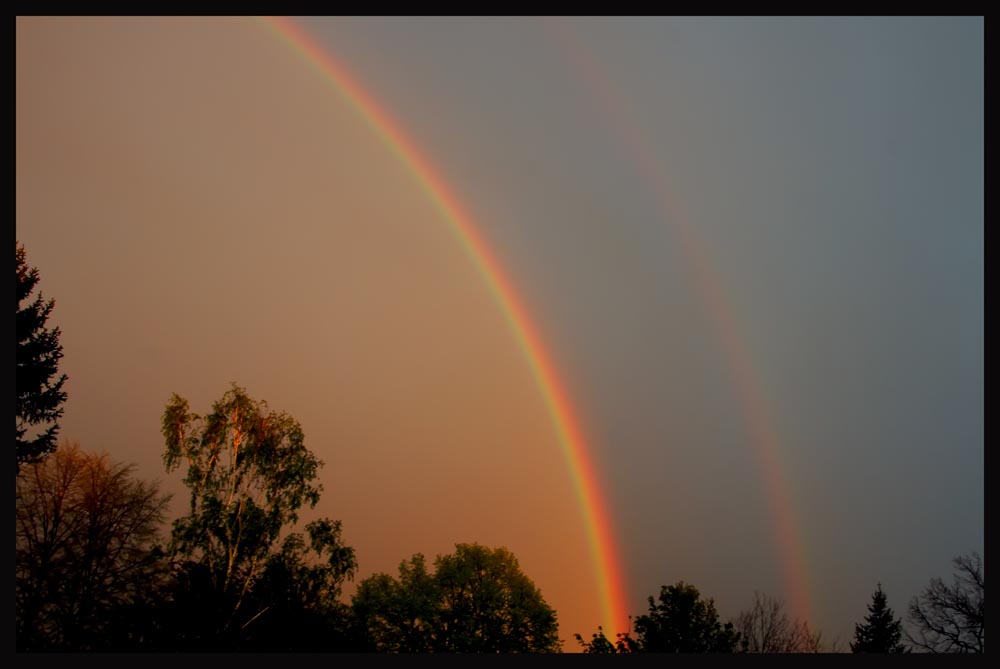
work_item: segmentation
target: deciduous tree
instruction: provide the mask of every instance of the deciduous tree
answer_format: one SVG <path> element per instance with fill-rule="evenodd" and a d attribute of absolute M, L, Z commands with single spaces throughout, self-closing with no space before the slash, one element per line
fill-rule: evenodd
<path fill-rule="evenodd" d="M 455 553 L 436 557 L 434 574 L 427 573 L 423 556 L 419 554 L 401 564 L 399 581 L 385 574 L 377 574 L 362 582 L 353 601 L 353 608 L 361 621 L 375 650 L 394 652 L 529 653 L 557 652 L 560 648 L 556 615 L 529 577 L 522 572 L 514 555 L 505 548 L 492 549 L 476 544 L 457 544 Z"/>
<path fill-rule="evenodd" d="M 915 629 L 912 633 L 907 629 L 907 638 L 916 648 L 935 653 L 984 653 L 984 576 L 982 558 L 975 552 L 953 558 L 955 569 L 953 586 L 948 586 L 939 578 L 933 578 L 921 596 L 913 599 L 910 605 L 908 617 Z"/>
<path fill-rule="evenodd" d="M 658 603 L 651 595 L 648 599 L 650 614 L 637 617 L 635 627 L 640 645 L 645 652 L 691 653 L 731 653 L 737 650 L 739 635 L 734 629 L 732 623 L 721 624 L 712 598 L 703 601 L 697 588 L 680 580 L 675 586 L 661 586 Z"/>
<path fill-rule="evenodd" d="M 782 601 L 765 594 L 755 592 L 752 606 L 749 610 L 741 611 L 734 620 L 734 627 L 740 636 L 740 646 L 743 652 L 756 653 L 814 653 L 822 651 L 821 634 L 812 632 L 806 621 L 794 621 L 788 618 Z"/>
<path fill-rule="evenodd" d="M 631 637 L 629 633 L 616 633 L 616 639 L 613 644 L 605 635 L 602 626 L 598 626 L 598 631 L 593 633 L 590 641 L 585 641 L 580 633 L 574 634 L 575 639 L 582 647 L 585 654 L 626 654 L 638 652 L 642 650 L 637 640 Z"/>
<path fill-rule="evenodd" d="M 107 456 L 82 451 L 77 444 L 64 444 L 49 459 L 25 465 L 16 480 L 15 584 L 16 643 L 18 650 L 106 650 L 119 611 L 141 599 L 166 574 L 161 551 L 156 544 L 169 497 L 158 492 L 158 485 L 135 479 L 133 466 L 111 462 Z"/>
<path fill-rule="evenodd" d="M 241 648 L 254 632 L 253 625 L 283 608 L 278 602 L 264 594 L 266 582 L 289 578 L 314 610 L 320 599 L 336 598 L 344 579 L 352 577 L 356 566 L 354 550 L 342 543 L 340 521 L 320 520 L 308 525 L 309 550 L 302 536 L 292 532 L 279 548 L 281 534 L 295 528 L 300 508 L 317 504 L 322 487 L 315 479 L 322 464 L 304 445 L 304 434 L 298 422 L 287 413 L 271 411 L 265 401 L 255 401 L 235 383 L 204 417 L 191 413 L 187 401 L 175 394 L 167 405 L 162 418 L 162 432 L 167 443 L 164 459 L 168 472 L 186 465 L 185 483 L 191 492 L 189 513 L 174 522 L 171 545 L 172 553 L 183 560 L 183 577 L 192 581 L 186 596 L 199 598 L 181 607 L 201 616 L 199 624 L 181 632 L 182 645 L 197 648 Z M 318 565 L 306 567 L 306 556 L 312 552 Z"/>
<path fill-rule="evenodd" d="M 352 600 L 352 607 L 368 641 L 370 650 L 397 653 L 424 653 L 442 649 L 438 639 L 441 630 L 440 615 L 440 595 L 434 575 L 428 571 L 423 554 L 416 554 L 409 560 L 400 563 L 398 580 L 387 574 L 378 573 L 362 581 Z"/>
<path fill-rule="evenodd" d="M 278 552 L 271 554 L 260 578 L 251 591 L 251 609 L 263 612 L 250 628 L 242 648 L 246 650 L 273 652 L 323 652 L 333 650 L 360 650 L 352 647 L 349 608 L 339 601 L 343 581 L 354 567 L 354 552 L 342 543 L 340 522 L 324 519 L 306 524 L 307 543 L 300 533 L 292 533 L 287 536 Z"/>

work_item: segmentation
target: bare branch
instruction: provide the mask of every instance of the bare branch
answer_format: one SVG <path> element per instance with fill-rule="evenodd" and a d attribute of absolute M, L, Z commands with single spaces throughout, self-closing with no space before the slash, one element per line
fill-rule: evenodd
<path fill-rule="evenodd" d="M 984 653 L 984 579 L 982 561 L 977 552 L 952 559 L 956 569 L 952 586 L 948 586 L 939 578 L 933 578 L 921 596 L 913 598 L 909 610 L 909 620 L 916 629 L 907 631 L 908 640 L 917 648 L 934 653 Z"/>

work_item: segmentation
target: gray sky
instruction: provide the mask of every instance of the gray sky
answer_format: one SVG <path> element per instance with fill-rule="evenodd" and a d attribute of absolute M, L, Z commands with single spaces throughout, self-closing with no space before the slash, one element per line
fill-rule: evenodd
<path fill-rule="evenodd" d="M 748 406 L 724 343 L 729 336 L 753 372 L 749 393 L 770 412 L 784 487 L 779 493 L 796 521 L 815 626 L 845 647 L 880 581 L 898 615 L 933 576 L 949 577 L 952 556 L 984 548 L 983 19 L 943 18 L 313 19 L 301 23 L 394 118 L 448 183 L 515 284 L 572 396 L 598 466 L 619 539 L 630 613 L 645 613 L 646 597 L 681 579 L 694 584 L 728 617 L 749 606 L 754 590 L 789 597 Z M 232 380 L 298 418 L 325 463 L 322 513 L 344 520 L 346 540 L 358 549 L 361 576 L 389 570 L 418 550 L 433 556 L 464 540 L 508 545 L 559 611 L 563 639 L 599 624 L 578 510 L 537 389 L 487 288 L 413 178 L 338 92 L 260 23 L 245 19 L 50 19 L 17 20 L 17 230 L 62 328 L 69 396 L 62 435 L 132 462 L 174 491 L 178 480 L 163 473 L 158 418 L 173 391 L 205 412 Z M 722 302 L 705 300 L 705 276 L 714 277 Z M 699 258 L 682 241 L 685 229 L 699 240 Z"/>

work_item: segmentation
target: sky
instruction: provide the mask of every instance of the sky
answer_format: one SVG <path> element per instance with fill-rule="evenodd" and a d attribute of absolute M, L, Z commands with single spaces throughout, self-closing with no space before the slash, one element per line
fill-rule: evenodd
<path fill-rule="evenodd" d="M 246 17 L 18 17 L 16 21 L 16 230 L 61 329 L 68 397 L 59 435 L 137 466 L 135 472 L 174 493 L 173 514 L 187 504 L 180 473 L 164 471 L 160 417 L 173 392 L 203 413 L 234 383 L 300 421 L 309 447 L 323 460 L 321 502 L 310 514 L 338 519 L 360 565 L 354 584 L 420 553 L 432 558 L 465 541 L 509 548 L 557 612 L 566 651 L 608 619 L 603 592 L 619 591 L 624 612 L 640 616 L 660 587 L 683 580 L 713 599 L 724 620 L 751 606 L 754 591 L 770 594 L 845 650 L 879 582 L 898 616 L 934 576 L 950 580 L 952 557 L 984 548 L 984 36 L 982 17 L 300 18 L 286 24 Z M 580 434 L 569 451 L 550 395 L 557 385 Z M 593 551 L 596 512 L 609 521 L 601 546 L 617 567 L 601 568 Z M 524 347 L 524 326 L 537 334 L 538 349 Z M 593 483 L 581 489 L 580 466 L 592 467 Z"/>

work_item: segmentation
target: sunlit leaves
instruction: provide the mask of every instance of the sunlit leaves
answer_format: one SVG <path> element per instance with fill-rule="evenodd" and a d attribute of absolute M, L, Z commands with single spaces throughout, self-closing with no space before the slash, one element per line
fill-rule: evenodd
<path fill-rule="evenodd" d="M 356 564 L 353 550 L 342 543 L 340 521 L 318 520 L 308 525 L 309 546 L 299 534 L 289 534 L 279 548 L 280 535 L 296 525 L 300 508 L 317 504 L 322 487 L 315 479 L 322 464 L 304 445 L 304 434 L 298 422 L 287 413 L 270 410 L 265 401 L 255 401 L 235 383 L 204 417 L 191 412 L 187 400 L 174 394 L 163 412 L 161 427 L 166 446 L 163 460 L 169 472 L 186 465 L 184 482 L 191 491 L 190 512 L 174 522 L 171 548 L 174 554 L 207 570 L 208 578 L 224 604 L 222 629 L 228 633 L 257 622 L 259 628 L 271 608 L 279 605 L 276 579 L 297 590 L 303 607 L 317 607 L 338 597 L 342 581 L 353 574 Z M 319 563 L 306 562 L 310 551 Z"/>
<path fill-rule="evenodd" d="M 362 623 L 375 650 L 391 652 L 551 652 L 560 650 L 555 612 L 544 600 L 540 592 L 521 570 L 515 557 L 505 548 L 492 549 L 476 544 L 457 544 L 455 554 L 437 556 L 434 573 L 428 573 L 423 555 L 418 554 L 400 564 L 398 580 L 384 574 L 377 574 L 361 582 L 353 601 L 354 611 Z"/>

